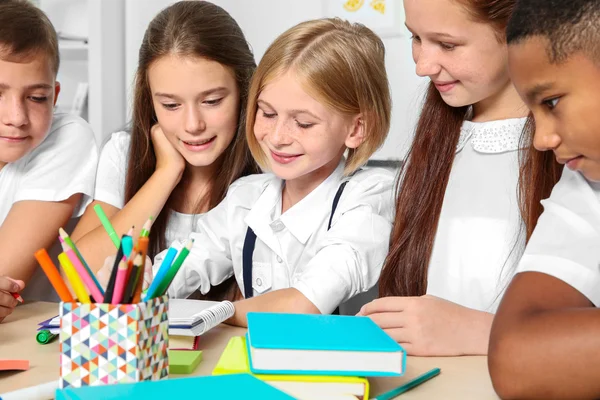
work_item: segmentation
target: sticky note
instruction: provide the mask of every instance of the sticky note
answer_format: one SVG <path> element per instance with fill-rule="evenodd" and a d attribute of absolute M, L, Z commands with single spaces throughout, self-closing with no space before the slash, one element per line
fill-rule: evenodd
<path fill-rule="evenodd" d="M 202 351 L 190 350 L 168 350 L 169 364 L 169 374 L 191 374 L 196 368 L 202 360 Z"/>

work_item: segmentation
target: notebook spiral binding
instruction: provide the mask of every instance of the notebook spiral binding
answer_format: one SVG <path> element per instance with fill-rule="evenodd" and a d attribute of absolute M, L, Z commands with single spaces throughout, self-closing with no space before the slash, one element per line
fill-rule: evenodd
<path fill-rule="evenodd" d="M 228 319 L 234 315 L 235 309 L 234 305 L 229 301 L 223 301 L 218 304 L 204 310 L 200 313 L 200 317 L 203 325 L 201 332 L 198 334 L 200 335 L 209 330 Z"/>

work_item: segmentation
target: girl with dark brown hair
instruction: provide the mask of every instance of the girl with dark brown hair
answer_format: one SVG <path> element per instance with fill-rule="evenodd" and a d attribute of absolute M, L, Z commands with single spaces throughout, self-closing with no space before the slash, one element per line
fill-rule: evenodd
<path fill-rule="evenodd" d="M 239 26 L 231 16 L 220 7 L 205 1 L 182 1 L 165 8 L 149 24 L 141 45 L 135 83 L 131 131 L 114 133 L 102 151 L 97 175 L 95 200 L 88 208 L 73 234 L 79 248 L 93 270 L 99 270 L 108 256 L 114 255 L 115 249 L 91 207 L 100 203 L 118 234 L 125 233 L 133 226 L 137 235 L 150 215 L 155 217 L 150 235 L 149 258 L 177 239 L 186 239 L 192 230 L 195 217 L 213 208 L 223 199 L 230 184 L 239 177 L 260 172 L 249 151 L 244 134 L 244 120 L 249 81 L 256 67 L 253 55 Z"/>
<path fill-rule="evenodd" d="M 390 241 L 390 250 L 380 278 L 379 299 L 364 306 L 360 314 L 369 316 L 414 355 L 445 355 L 486 354 L 491 323 L 500 297 L 524 244 L 518 199 L 519 157 L 519 138 L 526 125 L 528 111 L 519 97 L 508 75 L 507 48 L 504 32 L 516 0 L 405 0 L 406 24 L 413 35 L 413 54 L 418 75 L 429 77 L 431 81 L 411 149 L 399 178 L 396 217 Z"/>

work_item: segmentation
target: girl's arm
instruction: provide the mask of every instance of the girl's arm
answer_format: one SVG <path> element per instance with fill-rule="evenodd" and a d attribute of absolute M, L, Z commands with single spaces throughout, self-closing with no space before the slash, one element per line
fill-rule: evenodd
<path fill-rule="evenodd" d="M 106 258 L 115 254 L 116 249 L 97 216 L 93 207 L 99 203 L 119 236 L 127 232 L 133 225 L 138 234 L 143 225 L 150 216 L 156 217 L 163 209 L 172 192 L 179 182 L 185 166 L 183 158 L 171 145 L 157 124 L 152 130 L 152 137 L 157 159 L 157 165 L 156 169 L 150 178 L 125 206 L 121 209 L 100 201 L 94 201 L 86 210 L 72 235 L 80 251 L 92 270 L 96 272 L 102 267 Z M 99 168 L 103 168 L 102 159 Z"/>
<path fill-rule="evenodd" d="M 490 338 L 489 367 L 495 389 L 502 398 L 600 398 L 600 380 L 597 375 L 600 370 L 600 309 L 593 307 L 592 303 L 580 292 L 561 280 L 539 272 L 524 272 L 516 275 L 506 293 L 494 321 Z"/>
<path fill-rule="evenodd" d="M 20 201 L 14 204 L 0 228 L 0 253 L 2 257 L 0 264 L 0 275 L 8 276 L 14 279 L 22 280 L 27 283 L 35 271 L 37 265 L 34 254 L 38 249 L 51 247 L 52 243 L 57 240 L 59 228 L 66 225 L 82 196 L 81 194 L 75 194 L 66 200 L 59 202 L 37 201 Z"/>
<path fill-rule="evenodd" d="M 267 312 L 315 314 L 320 314 L 320 310 L 300 292 L 296 289 L 291 288 L 277 290 L 261 295 L 235 302 L 235 315 L 227 321 L 228 324 L 245 327 L 247 327 L 247 313 L 253 311 Z"/>

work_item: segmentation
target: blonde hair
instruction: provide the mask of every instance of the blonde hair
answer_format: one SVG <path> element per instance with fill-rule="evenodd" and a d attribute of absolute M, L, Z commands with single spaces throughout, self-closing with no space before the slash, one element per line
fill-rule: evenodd
<path fill-rule="evenodd" d="M 385 67 L 385 49 L 382 41 L 373 31 L 361 24 L 348 22 L 338 18 L 314 20 L 300 23 L 282 34 L 270 45 L 257 67 L 250 86 L 247 109 L 246 134 L 248 145 L 256 161 L 264 168 L 268 167 L 267 159 L 254 134 L 254 126 L 257 110 L 257 99 L 265 86 L 288 71 L 293 69 L 305 89 L 316 99 L 339 113 L 350 115 L 362 114 L 362 120 L 365 137 L 364 142 L 357 148 L 348 150 L 344 173 L 350 174 L 366 163 L 371 155 L 384 143 L 389 129 L 391 114 L 391 97 Z"/>

